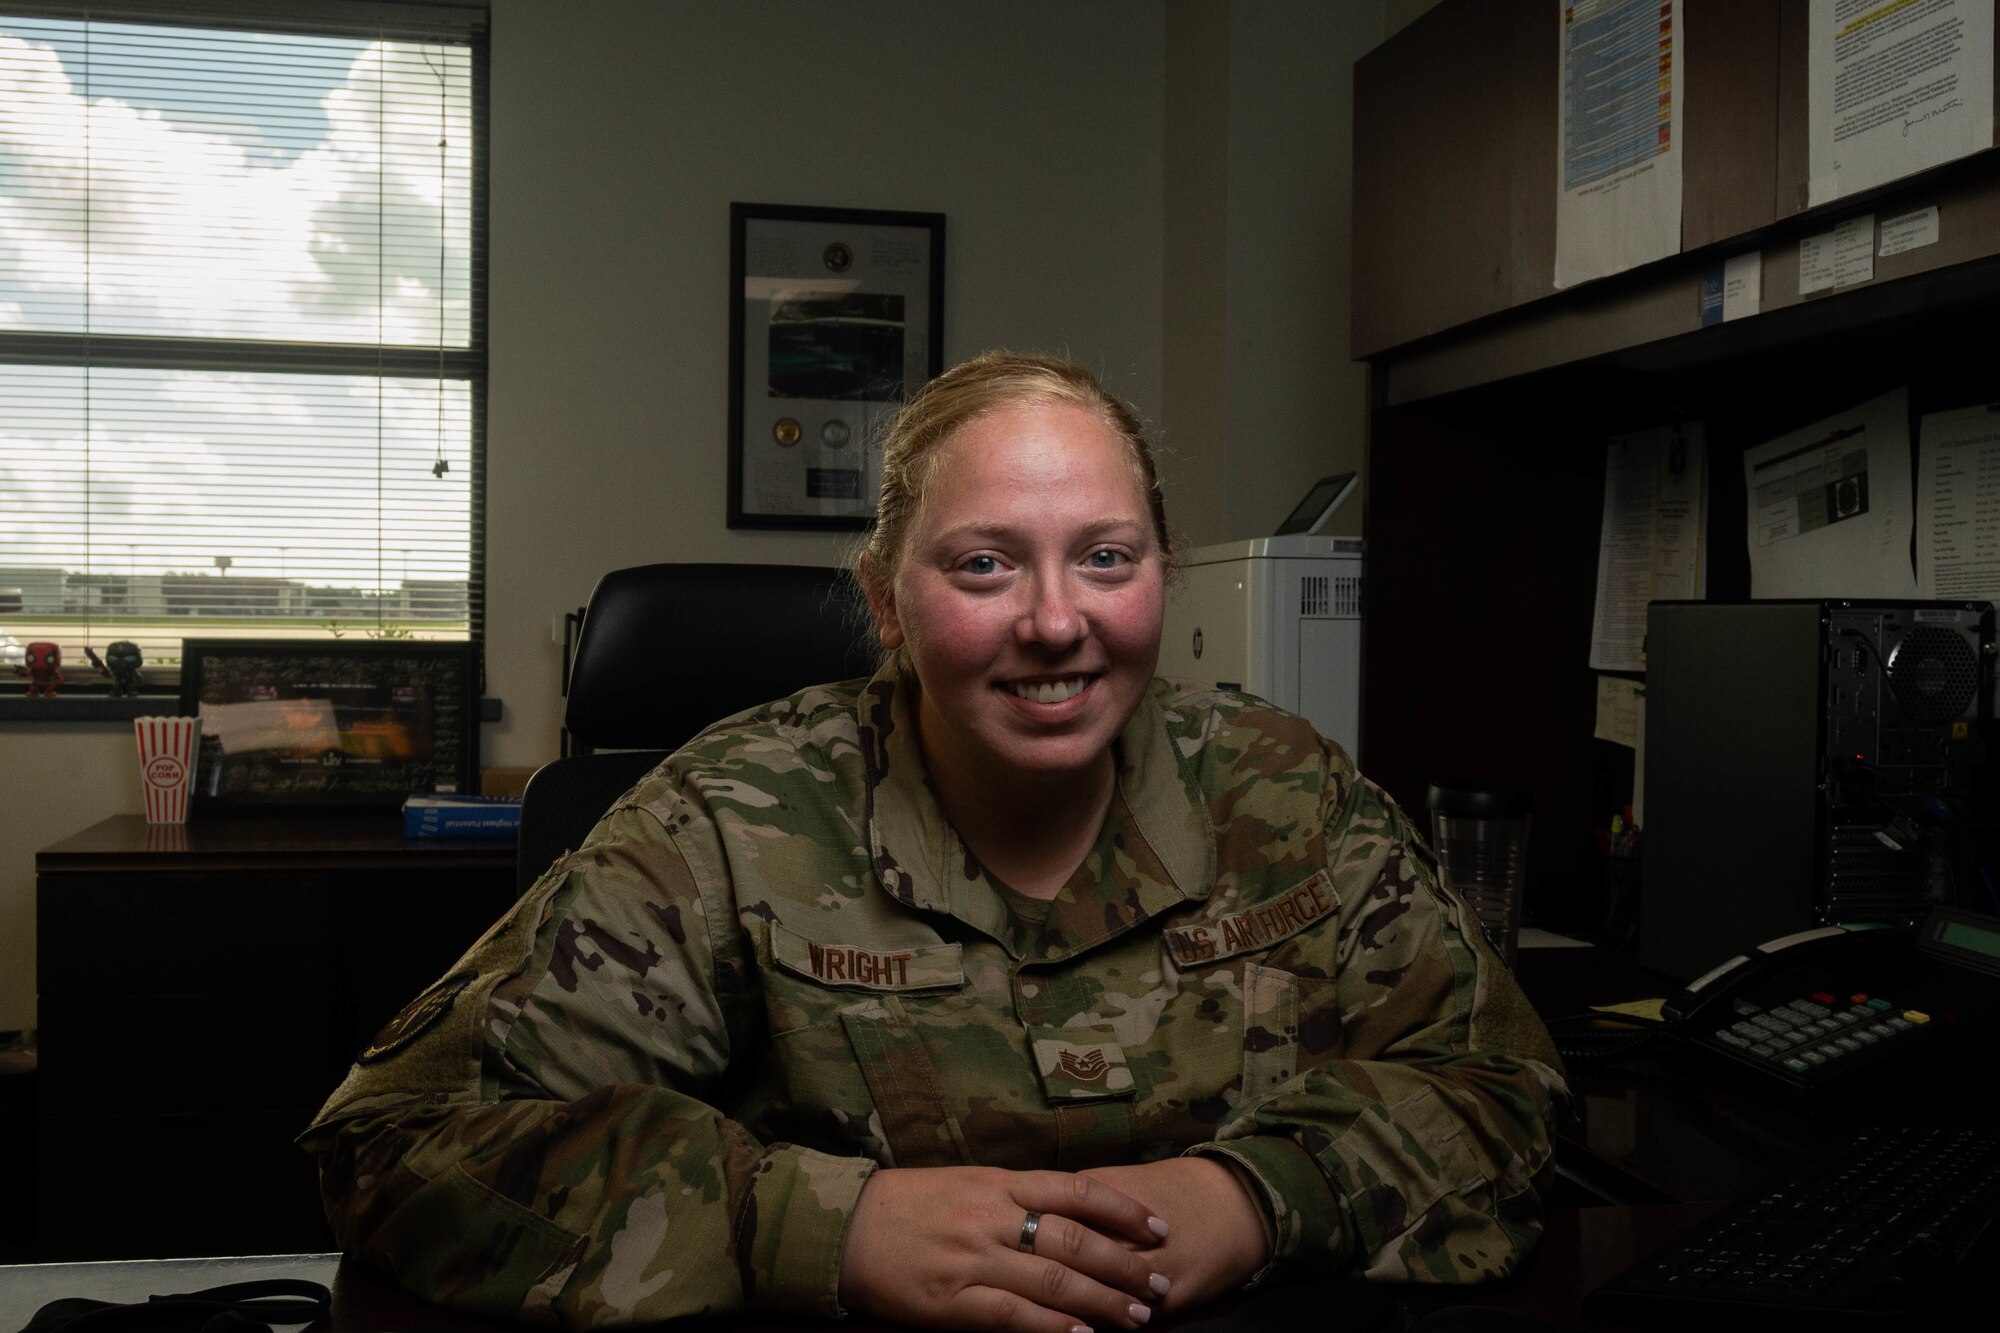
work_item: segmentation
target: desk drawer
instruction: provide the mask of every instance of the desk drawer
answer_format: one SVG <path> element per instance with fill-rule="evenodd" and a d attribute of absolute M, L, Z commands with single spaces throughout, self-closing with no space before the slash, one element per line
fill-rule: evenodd
<path fill-rule="evenodd" d="M 327 876 L 308 872 L 262 872 L 219 875 L 100 873 L 40 875 L 37 892 L 38 982 L 42 994 L 150 994 L 198 989 L 217 992 L 323 989 L 327 976 Z"/>
<path fill-rule="evenodd" d="M 40 1002 L 39 1098 L 44 1114 L 68 1116 L 170 1112 L 248 1112 L 319 1103 L 331 1092 L 337 1075 L 329 1066 L 327 1000 L 318 992 L 269 992 L 245 994 L 43 995 Z"/>

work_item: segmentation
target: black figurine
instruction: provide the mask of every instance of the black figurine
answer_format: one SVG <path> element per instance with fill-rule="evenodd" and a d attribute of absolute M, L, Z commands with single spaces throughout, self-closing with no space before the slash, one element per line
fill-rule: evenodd
<path fill-rule="evenodd" d="M 137 696 L 141 688 L 143 659 L 138 644 L 128 640 L 118 640 L 108 644 L 103 658 L 86 645 L 85 652 L 92 665 L 111 678 L 110 698 Z"/>

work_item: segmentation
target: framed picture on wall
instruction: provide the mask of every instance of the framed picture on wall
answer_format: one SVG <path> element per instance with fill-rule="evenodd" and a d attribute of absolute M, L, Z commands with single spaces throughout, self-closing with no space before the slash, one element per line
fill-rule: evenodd
<path fill-rule="evenodd" d="M 735 203 L 731 205 L 731 322 L 728 525 L 733 528 L 861 529 L 872 521 L 880 478 L 880 435 L 904 401 L 942 368 L 944 215 L 929 213 Z"/>

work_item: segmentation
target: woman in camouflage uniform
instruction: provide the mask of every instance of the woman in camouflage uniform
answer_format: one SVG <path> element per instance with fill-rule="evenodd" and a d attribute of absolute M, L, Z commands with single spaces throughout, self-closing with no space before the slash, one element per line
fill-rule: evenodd
<path fill-rule="evenodd" d="M 941 1328 L 1126 1329 L 1260 1280 L 1359 1269 L 1379 1278 L 1463 1282 L 1507 1273 L 1534 1243 L 1562 1080 L 1545 1034 L 1399 810 L 1303 721 L 1252 698 L 1153 678 L 1171 553 L 1153 461 L 1133 415 L 1075 365 L 992 353 L 942 375 L 907 405 L 886 444 L 878 526 L 858 565 L 890 661 L 873 679 L 817 687 L 717 724 L 665 762 L 369 1048 L 308 1135 L 339 1240 L 425 1297 L 485 1314 L 578 1326 L 744 1311 L 867 1314 Z"/>

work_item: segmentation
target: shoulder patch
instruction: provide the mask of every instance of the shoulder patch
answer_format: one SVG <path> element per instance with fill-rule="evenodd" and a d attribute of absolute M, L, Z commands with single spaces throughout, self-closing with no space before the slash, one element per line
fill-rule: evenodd
<path fill-rule="evenodd" d="M 377 1063 L 403 1049 L 441 1020 L 451 1009 L 456 999 L 477 977 L 477 972 L 468 970 L 448 976 L 425 991 L 401 1010 L 355 1058 L 362 1065 Z"/>

